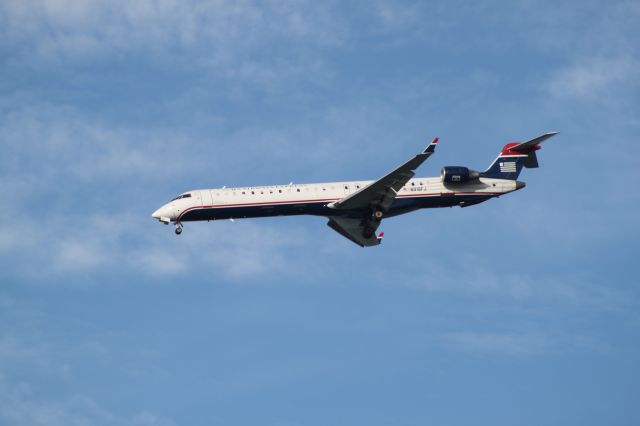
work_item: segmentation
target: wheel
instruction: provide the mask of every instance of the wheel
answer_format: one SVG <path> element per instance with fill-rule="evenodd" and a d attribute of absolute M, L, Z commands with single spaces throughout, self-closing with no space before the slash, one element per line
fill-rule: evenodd
<path fill-rule="evenodd" d="M 177 226 L 175 229 L 175 233 L 176 235 L 180 235 L 182 232 L 182 228 L 181 226 Z"/>

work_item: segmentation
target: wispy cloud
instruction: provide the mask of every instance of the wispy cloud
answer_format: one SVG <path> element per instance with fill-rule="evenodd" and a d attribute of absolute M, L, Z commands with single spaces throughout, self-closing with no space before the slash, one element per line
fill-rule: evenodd
<path fill-rule="evenodd" d="M 631 361 L 637 349 L 632 342 L 638 328 L 637 289 L 629 273 L 636 247 L 638 196 L 621 183 L 637 181 L 638 86 L 637 1 L 550 3 L 532 0 L 514 2 L 420 1 L 322 2 L 242 1 L 0 0 L 0 148 L 0 259 L 0 424 L 172 425 L 163 410 L 187 424 L 216 398 L 222 418 L 232 419 L 250 396 L 280 410 L 261 394 L 301 401 L 299 413 L 316 405 L 315 393 L 340 388 L 353 395 L 374 378 L 394 377 L 400 387 L 418 386 L 430 394 L 442 394 L 425 373 L 425 354 L 434 365 L 460 354 L 477 370 L 501 379 L 510 372 L 483 358 L 572 358 L 584 353 L 579 372 L 594 367 L 628 378 L 628 362 L 596 364 L 600 354 L 612 351 L 618 360 Z M 378 177 L 409 157 L 431 136 L 442 136 L 446 145 L 419 173 L 434 176 L 442 164 L 488 163 L 507 137 L 534 136 L 539 129 L 563 132 L 541 155 L 542 169 L 527 175 L 527 190 L 474 208 L 422 211 L 383 223 L 388 240 L 380 247 L 363 251 L 328 228 L 323 218 L 298 217 L 185 224 L 183 236 L 151 219 L 150 212 L 183 190 L 209 187 Z M 594 160 L 594 152 L 614 139 L 618 155 Z M 259 410 L 245 415 L 247 425 L 270 419 Z M 178 384 L 194 390 L 178 398 L 164 391 Z M 313 379 L 319 386 L 300 396 L 299 385 Z"/>
<path fill-rule="evenodd" d="M 369 144 L 380 132 L 380 126 L 370 123 L 372 118 L 394 114 L 388 108 L 377 103 L 370 107 L 348 104 L 328 108 L 311 126 L 293 126 L 289 128 L 248 126 L 211 142 L 207 126 L 195 131 L 184 126 L 164 126 L 124 125 L 83 113 L 72 106 L 41 102 L 31 103 L 18 97 L 16 106 L 5 100 L 2 104 L 3 115 L 0 121 L 0 142 L 6 155 L 0 159 L 3 182 L 0 193 L 6 199 L 12 199 L 12 211 L 1 211 L 0 251 L 13 260 L 14 267 L 3 272 L 38 280 L 50 273 L 56 276 L 77 276 L 87 283 L 92 274 L 114 269 L 157 276 L 166 276 L 184 272 L 195 265 L 212 265 L 220 275 L 240 281 L 274 272 L 285 274 L 316 268 L 312 259 L 305 258 L 292 265 L 284 257 L 300 247 L 312 247 L 334 256 L 328 247 L 341 238 L 325 227 L 323 218 L 312 219 L 318 227 L 290 226 L 289 220 L 239 223 L 230 228 L 223 223 L 193 225 L 207 228 L 206 232 L 188 236 L 179 250 L 169 250 L 177 241 L 171 230 L 152 223 L 150 213 L 175 192 L 196 188 L 238 184 L 287 183 L 300 171 L 310 180 L 350 178 L 371 166 L 360 160 L 365 146 L 367 158 L 379 157 Z M 289 173 L 276 167 L 265 169 L 261 175 L 245 173 L 266 160 L 289 167 Z M 35 270 L 24 266 L 27 259 L 37 259 L 42 267 Z M 36 211 L 31 206 L 47 202 L 47 212 Z M 375 174 L 383 174 L 391 166 L 381 163 Z M 302 159 L 293 165 L 290 158 Z M 386 150 L 398 150 L 393 145 Z"/>
<path fill-rule="evenodd" d="M 558 98 L 581 100 L 589 100 L 605 102 L 609 99 L 617 99 L 628 96 L 629 92 L 637 91 L 640 83 L 640 63 L 632 57 L 588 57 L 579 62 L 557 70 L 548 84 L 548 90 L 551 95 Z"/>
<path fill-rule="evenodd" d="M 218 0 L 205 2 L 166 0 L 159 2 L 134 2 L 95 0 L 79 3 L 72 3 L 56 0 L 4 1 L 0 6 L 0 15 L 4 24 L 2 31 L 4 48 L 12 48 L 9 60 L 13 65 L 45 63 L 67 66 L 77 63 L 144 56 L 152 61 L 167 64 L 179 69 L 198 69 L 213 76 L 248 82 L 257 87 L 269 88 L 284 80 L 303 78 L 310 73 L 320 77 L 323 72 L 313 72 L 320 63 L 309 53 L 327 46 L 337 47 L 343 43 L 346 31 L 339 13 L 328 4 L 309 2 L 294 5 L 280 2 L 266 2 L 258 5 L 251 2 Z M 282 45 L 288 48 L 273 49 L 272 45 Z M 270 53 L 264 54 L 267 45 Z"/>
<path fill-rule="evenodd" d="M 87 285 L 95 281 L 91 277 L 111 271 L 113 275 L 146 275 L 166 278 L 189 271 L 200 270 L 208 277 L 226 278 L 240 282 L 249 279 L 252 283 L 257 278 L 264 276 L 266 282 L 272 281 L 268 274 L 279 276 L 298 273 L 303 268 L 315 268 L 309 259 L 293 264 L 287 261 L 287 255 L 299 247 L 308 245 L 314 239 L 305 228 L 243 221 L 237 223 L 187 224 L 184 235 L 176 238 L 172 229 L 153 223 L 148 214 L 138 217 L 128 213 L 116 213 L 111 215 L 91 214 L 85 217 L 74 215 L 73 226 L 69 227 L 67 221 L 49 221 L 46 226 L 26 221 L 19 227 L 15 228 L 10 240 L 6 236 L 2 248 L 4 255 L 13 259 L 14 267 L 5 274 L 36 282 L 46 282 L 55 277 L 68 277 L 67 283 Z M 41 266 L 36 269 L 29 268 L 28 263 L 36 262 Z M 13 244 L 13 241 L 25 241 L 22 246 Z M 32 235 L 28 240 L 24 235 Z"/>
<path fill-rule="evenodd" d="M 524 259 L 512 258 L 513 265 L 501 266 L 495 263 L 486 261 L 483 256 L 474 251 L 458 251 L 456 262 L 441 259 L 425 260 L 421 263 L 421 272 L 408 271 L 408 276 L 399 281 L 411 287 L 438 294 L 453 294 L 462 297 L 485 302 L 498 301 L 516 312 L 529 314 L 532 306 L 545 310 L 551 307 L 559 306 L 578 311 L 594 311 L 621 314 L 635 318 L 635 303 L 631 294 L 619 288 L 607 285 L 606 281 L 600 275 L 549 264 L 548 260 Z M 554 271 L 545 273 L 540 272 L 541 264 L 546 268 Z"/>
<path fill-rule="evenodd" d="M 12 383 L 0 374 L 0 421 L 7 426 L 26 426 L 39 425 L 56 426 L 81 425 L 93 426 L 104 425 L 122 426 L 131 424 L 145 426 L 171 426 L 175 424 L 172 420 L 151 413 L 147 411 L 141 411 L 131 418 L 124 418 L 116 415 L 108 410 L 87 395 L 76 395 L 47 399 L 38 395 L 33 386 L 26 382 Z"/>
<path fill-rule="evenodd" d="M 461 331 L 448 333 L 443 336 L 443 342 L 447 345 L 463 351 L 481 355 L 521 357 L 530 357 L 563 353 L 565 354 L 569 352 L 586 350 L 602 353 L 610 352 L 610 347 L 606 344 L 596 341 L 591 337 L 578 335 L 574 336 L 546 330 L 523 329 L 510 331 Z"/>
<path fill-rule="evenodd" d="M 88 359 L 96 359 L 104 354 L 104 348 L 92 332 L 79 341 L 60 343 L 62 338 L 55 329 L 44 330 L 53 322 L 52 317 L 23 299 L 18 300 L 5 293 L 0 293 L 0 305 L 2 320 L 0 324 L 0 424 L 10 426 L 42 425 L 59 426 L 76 424 L 125 426 L 133 424 L 167 426 L 175 424 L 169 419 L 140 407 L 131 416 L 112 411 L 83 389 L 74 388 L 73 380 L 82 369 L 80 365 Z M 51 386 L 56 390 L 48 392 Z"/>

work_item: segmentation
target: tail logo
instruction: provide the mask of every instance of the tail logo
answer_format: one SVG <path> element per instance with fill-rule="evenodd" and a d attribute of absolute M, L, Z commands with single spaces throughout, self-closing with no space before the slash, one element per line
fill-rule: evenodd
<path fill-rule="evenodd" d="M 500 172 L 505 173 L 512 173 L 516 172 L 516 162 L 500 162 L 499 165 L 500 168 Z"/>

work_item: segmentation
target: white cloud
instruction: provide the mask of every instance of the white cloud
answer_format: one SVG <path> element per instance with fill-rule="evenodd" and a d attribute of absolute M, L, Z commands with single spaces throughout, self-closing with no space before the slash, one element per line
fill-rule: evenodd
<path fill-rule="evenodd" d="M 457 254 L 455 262 L 424 261 L 420 268 L 423 273 L 412 272 L 402 282 L 411 287 L 434 293 L 451 294 L 483 301 L 501 300 L 516 312 L 526 312 L 532 303 L 538 306 L 564 306 L 571 309 L 632 314 L 634 309 L 629 294 L 618 288 L 607 285 L 592 274 L 565 268 L 551 273 L 541 273 L 538 259 L 509 259 L 510 265 L 500 268 L 493 263 L 488 268 L 485 257 L 475 252 L 463 251 Z M 543 260 L 546 269 L 555 267 L 547 260 Z"/>
<path fill-rule="evenodd" d="M 134 424 L 166 426 L 175 424 L 169 419 L 139 407 L 139 413 L 131 416 L 110 411 L 99 401 L 82 391 L 70 390 L 79 371 L 77 365 L 92 359 L 100 359 L 104 354 L 104 348 L 91 333 L 79 341 L 60 341 L 60 335 L 56 335 L 56 327 L 46 328 L 59 322 L 23 300 L 17 300 L 0 292 L 0 305 L 2 317 L 0 324 L 0 423 L 4 426 L 31 426 L 35 425 L 58 426 L 81 425 L 122 426 Z M 87 330 L 81 326 L 75 331 L 82 333 Z"/>
<path fill-rule="evenodd" d="M 25 189 L 25 179 L 35 187 L 42 185 L 59 186 L 61 178 L 76 180 L 115 179 L 133 175 L 138 177 L 183 172 L 189 162 L 181 147 L 185 140 L 185 135 L 159 126 L 152 129 L 136 127 L 113 126 L 103 121 L 89 119 L 80 112 L 69 106 L 38 102 L 33 103 L 23 99 L 15 105 L 4 103 L 2 110 L 4 115 L 0 123 L 0 142 L 6 154 L 0 161 L 3 167 L 2 174 L 9 178 L 18 176 L 15 182 L 16 188 L 12 191 L 16 194 Z"/>
<path fill-rule="evenodd" d="M 8 224 L 0 226 L 0 233 L 11 234 L 0 247 L 13 266 L 4 272 L 24 280 L 35 282 L 46 282 L 55 277 L 66 277 L 68 285 L 91 285 L 93 276 L 109 273 L 113 276 L 142 274 L 158 278 L 167 278 L 189 271 L 201 271 L 204 277 L 225 277 L 237 282 L 261 283 L 260 276 L 271 282 L 272 278 L 301 273 L 302 269 L 309 273 L 315 269 L 310 259 L 293 256 L 296 262 L 286 259 L 301 246 L 307 246 L 312 242 L 320 251 L 327 241 L 317 242 L 307 229 L 282 223 L 276 225 L 239 220 L 232 224 L 225 222 L 185 224 L 183 235 L 175 236 L 172 228 L 155 223 L 148 214 L 138 217 L 130 213 L 120 212 L 109 215 L 93 213 L 74 216 L 73 226 L 68 225 L 68 219 L 55 219 L 41 225 L 32 220 L 22 220 L 20 226 L 9 232 Z M 35 263 L 39 264 L 38 268 L 29 267 Z M 319 218 L 319 227 L 324 220 Z M 21 241 L 17 245 L 11 241 Z"/>
<path fill-rule="evenodd" d="M 340 11 L 330 3 L 306 1 L 291 3 L 275 1 L 260 2 L 219 0 L 201 1 L 164 0 L 158 1 L 91 0 L 84 2 L 70 2 L 62 0 L 11 0 L 0 3 L 0 28 L 0 48 L 7 52 L 6 67 L 20 72 L 26 68 L 41 71 L 47 67 L 66 82 L 72 81 L 84 65 L 113 64 L 127 68 L 143 63 L 155 73 L 184 73 L 183 78 L 225 82 L 217 86 L 215 95 L 244 97 L 256 91 L 290 94 L 297 83 L 324 85 L 332 74 L 320 54 L 327 48 L 339 48 L 346 43 L 348 29 Z"/>
<path fill-rule="evenodd" d="M 373 10 L 383 26 L 389 29 L 405 31 L 409 28 L 412 29 L 413 25 L 419 22 L 422 14 L 424 14 L 420 7 L 419 3 L 400 2 L 396 1 L 377 0 L 372 3 Z"/>
<path fill-rule="evenodd" d="M 519 357 L 528 357 L 582 350 L 586 349 L 602 353 L 609 351 L 608 345 L 593 340 L 593 338 L 579 335 L 574 335 L 546 330 L 529 329 L 525 329 L 499 332 L 493 331 L 461 331 L 448 333 L 443 336 L 443 342 L 447 345 L 468 352 L 481 355 L 495 355 Z"/>
<path fill-rule="evenodd" d="M 282 219 L 277 222 L 240 222 L 230 228 L 220 223 L 187 225 L 185 233 L 194 232 L 177 240 L 171 229 L 154 224 L 149 215 L 164 199 L 149 200 L 158 192 L 168 199 L 171 185 L 182 190 L 189 188 L 176 185 L 176 181 L 189 181 L 196 188 L 198 177 L 189 174 L 196 170 L 201 176 L 214 170 L 220 184 L 233 184 L 235 175 L 245 176 L 245 168 L 228 161 L 228 156 L 260 143 L 267 147 L 273 160 L 289 166 L 291 157 L 308 158 L 309 148 L 299 144 L 300 140 L 316 138 L 319 142 L 313 146 L 314 162 L 323 166 L 316 171 L 326 179 L 328 171 L 340 165 L 335 159 L 337 153 L 344 163 L 352 167 L 354 152 L 362 152 L 358 144 L 342 145 L 345 133 L 363 142 L 374 136 L 376 127 L 366 125 L 371 113 L 359 108 L 331 109 L 314 125 L 331 128 L 332 136 L 317 134 L 307 128 L 298 126 L 286 131 L 275 129 L 242 129 L 226 137 L 223 145 L 216 145 L 192 135 L 182 128 L 176 128 L 111 125 L 67 106 L 44 103 L 29 104 L 22 98 L 16 107 L 6 100 L 1 106 L 5 113 L 0 121 L 0 142 L 6 155 L 0 158 L 1 197 L 12 200 L 12 210 L 0 211 L 0 250 L 12 266 L 4 272 L 30 280 L 41 281 L 50 274 L 80 278 L 86 284 L 96 272 L 141 273 L 157 277 L 174 275 L 196 266 L 214 269 L 216 274 L 240 281 L 270 273 L 286 274 L 314 267 L 310 259 L 299 259 L 294 266 L 284 257 L 298 247 L 311 245 L 319 251 L 339 238 L 324 226 L 324 218 L 313 219 L 321 233 L 320 239 L 304 226 L 290 226 L 291 219 Z M 251 165 L 264 163 L 264 151 L 251 149 L 237 159 Z M 271 181 L 296 179 L 286 175 Z M 42 210 L 34 211 L 32 205 L 47 206 Z M 303 163 L 294 167 L 309 172 Z M 211 182 L 203 181 L 205 186 L 216 186 Z M 27 267 L 37 261 L 39 268 Z"/>
<path fill-rule="evenodd" d="M 130 418 L 117 415 L 106 409 L 90 397 L 85 395 L 60 396 L 56 398 L 39 398 L 32 385 L 25 382 L 11 382 L 0 374 L 0 423 L 7 426 L 34 426 L 38 425 L 55 426 L 71 426 L 75 425 L 90 426 L 106 426 L 145 425 L 170 426 L 176 424 L 171 420 L 146 411 L 142 411 Z"/>
<path fill-rule="evenodd" d="M 142 411 L 134 416 L 133 421 L 133 425 L 148 426 L 170 426 L 175 424 L 174 422 L 166 418 L 159 417 L 156 415 L 147 411 Z"/>
<path fill-rule="evenodd" d="M 186 49 L 205 56 L 205 63 L 221 65 L 239 60 L 248 52 L 275 41 L 289 44 L 298 39 L 315 46 L 340 44 L 343 34 L 340 15 L 334 14 L 329 5 L 312 2 L 302 2 L 296 5 L 279 2 L 261 2 L 215 0 L 206 2 L 170 0 L 154 1 L 92 0 L 83 2 L 72 2 L 61 0 L 4 1 L 0 7 L 0 15 L 7 24 L 4 28 L 5 42 L 22 46 L 22 59 L 35 54 L 39 59 L 51 60 L 88 57 L 93 58 L 133 52 L 149 53 L 167 58 Z"/>
<path fill-rule="evenodd" d="M 53 262 L 56 268 L 64 270 L 81 270 L 94 269 L 102 265 L 106 260 L 108 254 L 104 252 L 102 247 L 90 243 L 88 244 L 75 240 L 69 240 L 61 242 L 55 250 L 55 259 Z"/>
<path fill-rule="evenodd" d="M 553 97 L 591 100 L 605 100 L 619 97 L 623 93 L 628 96 L 629 92 L 638 90 L 640 78 L 640 62 L 630 57 L 589 57 L 556 71 L 548 83 L 548 90 Z"/>
<path fill-rule="evenodd" d="M 477 353 L 506 355 L 513 356 L 527 356 L 534 355 L 546 352 L 552 344 L 546 335 L 540 334 L 503 333 L 489 332 L 477 332 L 463 331 L 450 333 L 445 336 L 445 342 L 457 348 L 467 351 Z"/>

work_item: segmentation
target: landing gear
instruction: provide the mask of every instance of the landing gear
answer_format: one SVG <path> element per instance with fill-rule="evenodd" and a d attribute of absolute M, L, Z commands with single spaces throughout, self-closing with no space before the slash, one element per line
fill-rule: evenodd
<path fill-rule="evenodd" d="M 373 207 L 369 210 L 368 215 L 368 220 L 375 222 L 377 222 L 381 221 L 384 215 L 383 211 L 376 207 Z"/>
<path fill-rule="evenodd" d="M 376 207 L 373 207 L 369 210 L 368 215 L 365 215 L 361 223 L 362 229 L 362 236 L 366 239 L 372 238 L 375 234 L 376 230 L 380 224 L 381 221 L 384 215 L 384 212 Z"/>
<path fill-rule="evenodd" d="M 176 235 L 180 235 L 182 232 L 182 225 L 178 223 L 176 224 L 175 233 Z"/>

